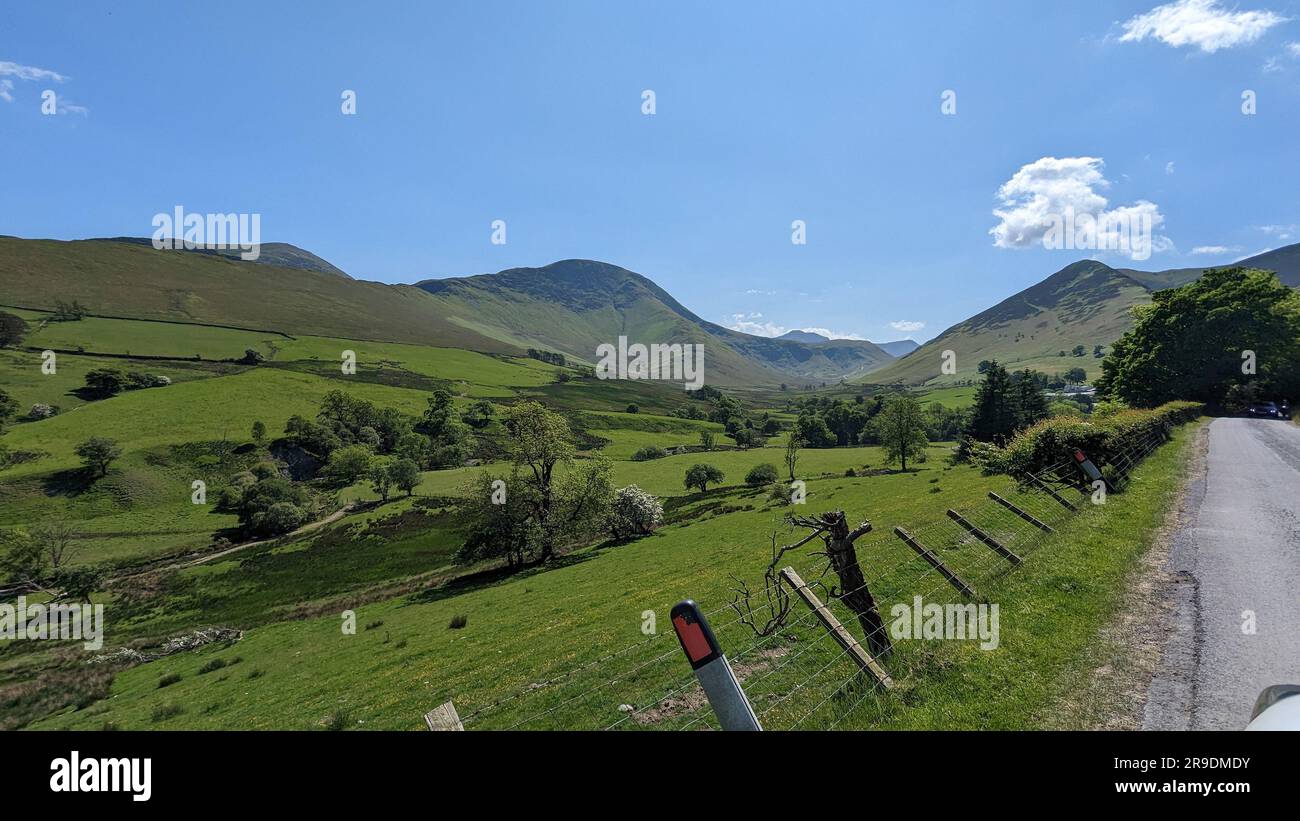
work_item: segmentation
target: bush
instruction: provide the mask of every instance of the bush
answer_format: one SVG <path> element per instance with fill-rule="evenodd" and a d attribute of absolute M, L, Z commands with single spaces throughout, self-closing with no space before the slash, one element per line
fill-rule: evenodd
<path fill-rule="evenodd" d="M 635 461 L 646 461 L 665 457 L 667 453 L 664 449 L 656 446 L 644 446 L 636 451 L 631 458 Z"/>
<path fill-rule="evenodd" d="M 1069 417 L 1057 417 L 1046 419 L 1019 432 L 1004 448 L 978 443 L 971 449 L 971 460 L 988 470 L 1018 476 L 1041 471 L 1072 456 L 1075 450 L 1081 450 L 1099 467 L 1112 463 L 1137 440 L 1154 435 L 1167 436 L 1172 427 L 1194 420 L 1204 413 L 1203 403 L 1178 401 L 1148 410 L 1125 409 L 1088 420 Z"/>
<path fill-rule="evenodd" d="M 467 625 L 468 619 L 466 615 L 455 615 L 450 621 L 448 627 L 450 629 L 462 629 Z"/>
<path fill-rule="evenodd" d="M 612 537 L 619 540 L 652 533 L 663 521 L 663 506 L 655 496 L 642 490 L 637 485 L 630 485 L 616 491 L 608 519 L 608 523 Z"/>
<path fill-rule="evenodd" d="M 767 496 L 770 501 L 782 504 L 792 504 L 792 499 L 793 491 L 789 486 L 779 483 L 773 483 Z"/>
<path fill-rule="evenodd" d="M 778 472 L 776 467 L 769 463 L 764 463 L 756 466 L 749 471 L 745 478 L 745 483 L 752 487 L 761 487 L 777 481 L 778 477 Z"/>
<path fill-rule="evenodd" d="M 159 689 L 165 688 L 181 681 L 181 675 L 172 673 L 164 676 L 160 678 L 157 685 Z"/>
<path fill-rule="evenodd" d="M 31 408 L 28 414 L 28 418 L 34 420 L 39 420 L 49 418 L 57 415 L 59 411 L 58 407 L 42 403 L 36 403 Z"/>
<path fill-rule="evenodd" d="M 267 535 L 276 535 L 291 532 L 306 523 L 308 515 L 303 509 L 289 502 L 275 502 L 264 512 L 258 513 L 253 516 L 251 522 L 252 527 L 255 532 Z"/>

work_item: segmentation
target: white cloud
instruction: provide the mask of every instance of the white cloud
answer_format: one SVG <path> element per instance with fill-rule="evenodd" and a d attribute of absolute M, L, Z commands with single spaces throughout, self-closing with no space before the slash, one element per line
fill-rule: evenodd
<path fill-rule="evenodd" d="M 0 61 L 0 76 L 12 76 L 24 81 L 39 80 L 50 80 L 61 83 L 67 80 L 67 77 L 51 70 L 17 64 L 9 61 Z"/>
<path fill-rule="evenodd" d="M 1269 29 L 1288 19 L 1269 10 L 1243 11 L 1221 7 L 1216 0 L 1178 0 L 1133 17 L 1123 24 L 1124 34 L 1119 38 L 1123 42 L 1139 42 L 1151 37 L 1172 47 L 1195 46 L 1207 53 L 1213 53 L 1221 49 L 1254 42 Z"/>
<path fill-rule="evenodd" d="M 1284 225 L 1268 225 L 1256 226 L 1257 230 L 1269 235 L 1275 237 L 1280 241 L 1287 241 L 1291 240 L 1297 230 L 1297 226 L 1293 224 L 1288 224 Z"/>
<path fill-rule="evenodd" d="M 1102 237 L 1115 237 L 1123 226 L 1146 226 L 1150 232 L 1150 250 L 1167 251 L 1173 243 L 1156 232 L 1163 225 L 1164 219 L 1157 204 L 1141 199 L 1133 205 L 1109 208 L 1109 201 L 1098 191 L 1111 185 L 1103 176 L 1104 159 L 1089 157 L 1044 157 L 1020 168 L 996 193 L 1002 205 L 992 212 L 1001 222 L 989 231 L 998 248 L 1061 247 L 1082 250 L 1114 250 L 1118 247 L 1126 248 L 1121 253 L 1136 259 L 1147 258 L 1135 244 L 1122 246 L 1103 244 Z M 1073 235 L 1065 246 L 1050 246 L 1067 220 L 1072 223 L 1077 215 L 1090 215 L 1096 223 L 1098 236 L 1092 244 L 1075 243 Z"/>
<path fill-rule="evenodd" d="M 919 331 L 925 327 L 925 323 L 920 321 L 897 320 L 889 323 L 890 327 L 898 331 L 908 333 Z"/>
<path fill-rule="evenodd" d="M 778 292 L 772 290 L 748 289 L 745 293 L 748 295 L 753 295 L 774 296 Z"/>
<path fill-rule="evenodd" d="M 762 314 L 757 312 L 732 314 L 726 326 L 732 330 L 757 336 L 770 337 L 778 337 L 792 330 L 798 330 L 810 333 L 815 333 L 833 339 L 864 340 L 865 338 L 857 334 L 837 332 L 830 329 L 818 327 L 805 327 L 794 329 L 765 320 Z"/>
<path fill-rule="evenodd" d="M 88 110 L 86 107 L 66 102 L 60 96 L 56 103 L 56 114 L 60 115 L 73 114 L 79 114 L 84 116 L 88 114 Z"/>
<path fill-rule="evenodd" d="M 1193 255 L 1220 255 L 1232 252 L 1236 252 L 1242 250 L 1238 247 L 1232 247 L 1217 245 L 1211 246 L 1197 246 L 1192 249 Z"/>
<path fill-rule="evenodd" d="M 1168 175 L 1173 175 L 1175 172 L 1175 163 L 1172 161 L 1168 161 L 1165 167 L 1165 173 Z"/>
<path fill-rule="evenodd" d="M 1300 58 L 1300 42 L 1287 42 L 1286 47 L 1290 55 L 1294 57 Z"/>
<path fill-rule="evenodd" d="M 0 80 L 0 100 L 4 100 L 6 102 L 13 102 L 14 98 L 10 92 L 13 90 L 13 81 L 6 79 Z"/>

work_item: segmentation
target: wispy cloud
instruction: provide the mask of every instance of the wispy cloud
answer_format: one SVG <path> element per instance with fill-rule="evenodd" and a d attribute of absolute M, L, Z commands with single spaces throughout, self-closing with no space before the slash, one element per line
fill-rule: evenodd
<path fill-rule="evenodd" d="M 925 323 L 921 321 L 897 320 L 889 323 L 890 327 L 898 331 L 908 333 L 920 331 L 925 327 Z"/>
<path fill-rule="evenodd" d="M 65 82 L 68 77 L 52 70 L 23 65 L 8 61 L 0 61 L 0 76 L 12 76 L 24 81 L 43 80 L 49 80 L 59 83 Z"/>
<path fill-rule="evenodd" d="M 1275 237 L 1280 241 L 1288 241 L 1292 239 L 1296 232 L 1297 226 L 1293 224 L 1271 224 L 1267 225 L 1256 226 L 1256 229 L 1268 235 Z"/>
<path fill-rule="evenodd" d="M 1242 248 L 1234 246 L 1233 247 L 1218 245 L 1212 245 L 1208 246 L 1197 246 L 1192 249 L 1192 254 L 1197 255 L 1221 255 L 1233 252 L 1239 252 Z"/>
<path fill-rule="evenodd" d="M 1194 46 L 1207 53 L 1256 41 L 1271 28 L 1287 21 L 1285 17 L 1268 10 L 1239 11 L 1220 6 L 1217 0 L 1178 0 L 1133 17 L 1124 23 L 1120 42 L 1140 42 L 1150 37 L 1173 47 Z"/>
<path fill-rule="evenodd" d="M 1165 173 L 1168 175 L 1173 175 L 1175 172 L 1175 163 L 1172 161 L 1168 161 L 1165 167 Z"/>
<path fill-rule="evenodd" d="M 858 334 L 841 332 L 821 327 L 810 327 L 792 328 L 779 324 L 767 321 L 763 314 L 758 312 L 732 314 L 727 322 L 727 327 L 733 330 L 757 336 L 769 337 L 779 337 L 793 330 L 817 334 L 832 339 L 864 340 L 865 338 Z"/>
<path fill-rule="evenodd" d="M 7 79 L 0 79 L 0 100 L 7 102 L 13 102 L 14 98 L 11 92 L 14 86 L 12 81 Z"/>

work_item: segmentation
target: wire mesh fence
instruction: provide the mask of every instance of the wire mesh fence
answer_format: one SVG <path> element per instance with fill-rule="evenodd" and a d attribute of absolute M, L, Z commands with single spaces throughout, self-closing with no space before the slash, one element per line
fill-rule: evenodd
<path fill-rule="evenodd" d="M 764 729 L 824 729 L 871 726 L 903 707 L 901 697 L 926 670 L 946 663 L 945 654 L 960 652 L 951 642 L 895 641 L 878 663 L 889 673 L 888 685 L 869 673 L 801 600 L 753 588 L 760 580 L 739 580 L 736 588 L 724 594 L 713 593 L 699 603 Z M 1079 515 L 1095 515 L 1087 482 L 1081 479 L 1072 454 L 1034 475 L 989 478 L 990 497 L 953 515 L 942 508 L 902 533 L 871 531 L 853 544 L 864 588 L 870 591 L 881 619 L 876 630 L 887 630 L 896 606 L 911 611 L 920 605 L 972 616 L 1001 579 L 1061 535 Z M 677 730 L 718 729 L 718 722 L 672 631 L 668 629 L 577 664 L 487 703 L 460 705 L 466 729 Z M 862 647 L 874 644 L 858 614 L 844 602 L 854 590 L 841 589 L 832 561 L 818 538 L 780 555 L 781 566 L 790 566 Z M 1104 468 L 1109 485 L 1122 489 L 1144 458 L 1169 437 L 1167 430 L 1126 441 Z M 795 529 L 786 535 L 792 545 L 808 534 Z"/>

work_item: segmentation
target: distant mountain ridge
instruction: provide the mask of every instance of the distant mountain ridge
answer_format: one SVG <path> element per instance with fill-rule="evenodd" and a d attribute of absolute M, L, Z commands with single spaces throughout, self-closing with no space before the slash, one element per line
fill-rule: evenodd
<path fill-rule="evenodd" d="M 241 249 L 198 247 L 193 249 L 177 248 L 182 252 L 214 255 L 266 265 L 306 270 L 329 274 L 351 279 L 350 275 L 317 255 L 287 243 L 272 242 L 259 244 L 259 257 L 255 260 L 244 260 L 240 257 Z M 114 238 L 96 238 L 87 241 L 102 242 L 117 242 L 153 246 L 153 238 L 131 237 L 118 237 Z"/>
<path fill-rule="evenodd" d="M 1223 265 L 1149 272 L 1132 269 L 1116 269 L 1096 260 L 1082 260 L 1071 264 L 1034 285 L 949 328 L 911 354 L 872 373 L 866 381 L 884 383 L 898 381 L 908 384 L 943 383 L 976 377 L 980 360 L 996 359 L 1012 368 L 1031 368 L 1053 373 L 1081 366 L 1092 379 L 1100 369 L 1100 359 L 1094 354 L 1098 345 L 1105 349 L 1132 326 L 1131 307 L 1149 302 L 1153 291 L 1187 284 L 1214 268 L 1247 267 L 1276 271 L 1282 283 L 1300 288 L 1300 243 Z M 942 374 L 943 352 L 955 353 L 956 374 Z M 1085 349 L 1080 357 L 1074 354 L 1079 345 Z"/>

